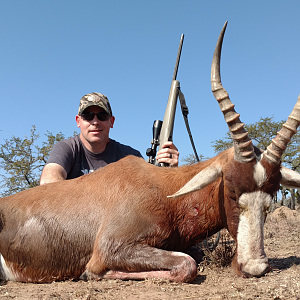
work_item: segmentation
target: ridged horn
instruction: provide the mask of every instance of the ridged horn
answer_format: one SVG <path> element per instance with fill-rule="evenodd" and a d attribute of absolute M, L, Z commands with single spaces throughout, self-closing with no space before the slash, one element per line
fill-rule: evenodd
<path fill-rule="evenodd" d="M 275 164 L 279 164 L 281 160 L 281 157 L 293 135 L 297 133 L 297 128 L 300 124 L 300 96 L 299 94 L 296 104 L 293 109 L 287 120 L 283 125 L 281 130 L 280 130 L 267 148 L 264 155 L 270 163 Z"/>
<path fill-rule="evenodd" d="M 211 81 L 212 91 L 214 96 L 218 102 L 221 110 L 224 116 L 226 122 L 231 133 L 231 136 L 233 140 L 234 149 L 235 155 L 234 153 L 235 160 L 244 163 L 251 161 L 255 158 L 254 148 L 252 144 L 252 140 L 249 138 L 248 133 L 244 128 L 244 124 L 239 119 L 240 115 L 235 111 L 234 106 L 235 106 L 231 101 L 227 92 L 223 87 L 221 82 L 220 69 L 220 64 L 222 45 L 225 32 L 227 25 L 227 21 L 223 27 L 218 39 L 213 58 L 212 62 L 211 71 Z"/>

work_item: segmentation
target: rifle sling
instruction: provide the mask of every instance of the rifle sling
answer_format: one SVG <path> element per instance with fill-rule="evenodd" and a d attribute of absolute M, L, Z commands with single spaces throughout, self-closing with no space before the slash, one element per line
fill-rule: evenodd
<path fill-rule="evenodd" d="M 191 143 L 193 149 L 195 154 L 195 156 L 198 162 L 199 162 L 199 158 L 197 153 L 196 150 L 192 136 L 190 128 L 188 121 L 188 115 L 189 113 L 188 108 L 186 105 L 186 103 L 184 95 L 181 91 L 179 87 L 178 89 L 179 95 L 179 99 L 183 116 L 187 130 Z"/>

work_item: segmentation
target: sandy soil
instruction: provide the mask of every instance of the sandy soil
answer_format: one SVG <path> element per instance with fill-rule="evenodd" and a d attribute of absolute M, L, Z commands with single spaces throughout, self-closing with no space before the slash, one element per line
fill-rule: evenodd
<path fill-rule="evenodd" d="M 243 279 L 236 276 L 230 267 L 221 268 L 203 263 L 199 265 L 198 278 L 191 284 L 181 284 L 158 280 L 134 281 L 104 280 L 97 282 L 92 281 L 86 282 L 54 282 L 50 284 L 29 284 L 10 282 L 0 285 L 0 299 L 124 299 L 246 299 L 300 299 L 300 211 L 292 211 L 285 207 L 281 207 L 268 216 L 265 227 L 265 250 L 273 270 L 262 278 Z"/>

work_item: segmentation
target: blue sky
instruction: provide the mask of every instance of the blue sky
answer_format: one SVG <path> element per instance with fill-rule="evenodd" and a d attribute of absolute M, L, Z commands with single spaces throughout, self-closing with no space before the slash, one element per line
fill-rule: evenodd
<path fill-rule="evenodd" d="M 197 151 L 206 157 L 215 155 L 210 142 L 225 137 L 227 127 L 210 87 L 210 66 L 217 38 L 224 23 L 228 21 L 223 47 L 221 66 L 222 81 L 244 123 L 255 123 L 262 117 L 273 117 L 277 121 L 288 118 L 300 92 L 300 25 L 299 21 L 300 1 L 179 1 L 175 0 L 145 1 L 88 1 L 68 0 L 36 1 L 32 0 L 20 1 L 0 1 L 0 29 L 1 47 L 0 68 L 1 96 L 0 143 L 14 135 L 21 137 L 30 134 L 31 125 L 36 125 L 42 141 L 47 130 L 54 134 L 61 132 L 70 137 L 77 128 L 75 121 L 80 98 L 85 94 L 96 91 L 107 95 L 110 100 L 116 121 L 111 133 L 112 138 L 136 148 L 145 156 L 145 151 L 151 145 L 153 120 L 163 119 L 169 93 L 181 33 L 185 36 L 177 79 L 179 80 L 190 111 L 189 120 Z M 174 142 L 179 149 L 181 158 L 193 152 L 178 104 L 174 130 Z"/>

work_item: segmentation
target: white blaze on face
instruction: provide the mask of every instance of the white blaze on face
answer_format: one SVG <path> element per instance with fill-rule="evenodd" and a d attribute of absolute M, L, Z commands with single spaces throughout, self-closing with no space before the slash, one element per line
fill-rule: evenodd
<path fill-rule="evenodd" d="M 259 162 L 255 165 L 254 170 L 254 179 L 258 187 L 261 187 L 263 183 L 267 180 L 267 176 L 265 168 L 264 168 L 260 162 Z"/>
<path fill-rule="evenodd" d="M 242 194 L 238 201 L 241 208 L 240 220 L 239 221 L 237 239 L 237 261 L 240 266 L 242 271 L 253 276 L 259 276 L 264 274 L 268 267 L 268 260 L 264 251 L 263 229 L 266 213 L 266 211 L 270 205 L 271 201 L 271 197 L 269 194 L 259 191 L 255 192 Z"/>

